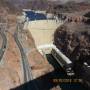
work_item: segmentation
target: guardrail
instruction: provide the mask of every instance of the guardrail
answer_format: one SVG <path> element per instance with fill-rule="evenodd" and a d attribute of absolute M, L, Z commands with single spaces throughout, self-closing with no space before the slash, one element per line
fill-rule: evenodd
<path fill-rule="evenodd" d="M 51 44 L 45 44 L 47 45 L 42 45 L 37 47 L 38 51 L 40 51 L 41 54 L 43 49 L 44 49 L 44 50 L 48 48 L 48 49 L 51 48 L 52 49 L 50 53 L 51 53 L 60 65 L 63 69 L 64 68 L 67 73 L 67 75 L 71 76 L 75 74 L 74 73 L 72 69 L 73 64 L 71 60 L 62 53 L 55 45 Z"/>

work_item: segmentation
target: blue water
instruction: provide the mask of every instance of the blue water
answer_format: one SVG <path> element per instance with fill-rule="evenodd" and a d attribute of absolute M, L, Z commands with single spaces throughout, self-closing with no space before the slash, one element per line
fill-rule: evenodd
<path fill-rule="evenodd" d="M 26 15 L 26 17 L 28 17 L 30 21 L 39 20 L 43 20 L 47 19 L 45 15 L 41 13 L 36 13 L 32 11 L 25 11 Z"/>

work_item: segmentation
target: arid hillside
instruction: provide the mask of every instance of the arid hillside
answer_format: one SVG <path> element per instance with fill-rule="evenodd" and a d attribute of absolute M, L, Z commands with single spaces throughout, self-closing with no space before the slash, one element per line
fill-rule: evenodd
<path fill-rule="evenodd" d="M 75 22 L 71 22 L 69 23 L 65 23 L 67 24 L 63 25 L 57 29 L 54 35 L 54 44 L 68 57 L 73 61 L 80 60 L 81 62 L 85 61 L 89 63 L 90 65 L 90 59 L 89 61 L 90 53 L 90 25 L 86 24 L 82 22 L 77 23 Z"/>
<path fill-rule="evenodd" d="M 17 18 L 18 10 L 14 12 L 8 10 L 10 10 L 10 9 L 8 5 L 7 6 L 6 4 L 4 8 L 4 4 L 1 6 L 0 7 L 0 23 L 5 23 L 7 25 L 6 29 L 2 29 L 5 34 L 7 41 L 6 49 L 5 50 L 2 61 L 0 65 L 0 90 L 11 90 L 9 89 L 14 88 L 24 83 L 23 81 L 24 77 L 23 79 L 23 73 L 21 60 L 22 60 L 21 54 L 18 46 L 14 38 L 14 33 L 16 32 L 17 28 Z M 44 57 L 43 59 L 43 56 L 39 53 L 35 47 L 34 41 L 30 33 L 30 32 L 27 31 L 29 30 L 25 30 L 25 31 L 19 34 L 19 35 L 23 34 L 23 38 L 20 39 L 24 40 L 22 45 L 28 52 L 25 53 L 28 59 L 28 61 L 31 66 L 33 77 L 34 79 L 41 76 L 54 70 L 54 69 Z M 2 38 L 0 35 L 0 47 L 2 43 Z M 36 49 L 34 51 L 31 49 L 35 48 L 33 49 Z M 26 39 L 27 36 L 27 41 Z M 30 51 L 32 50 L 32 52 Z M 38 75 L 37 73 L 38 71 Z M 3 25 L 4 27 L 4 24 Z"/>
<path fill-rule="evenodd" d="M 84 2 L 77 3 L 73 1 L 68 2 L 63 4 L 58 4 L 54 5 L 54 10 L 58 11 L 56 12 L 66 13 L 70 13 L 79 12 L 90 9 L 90 3 Z"/>

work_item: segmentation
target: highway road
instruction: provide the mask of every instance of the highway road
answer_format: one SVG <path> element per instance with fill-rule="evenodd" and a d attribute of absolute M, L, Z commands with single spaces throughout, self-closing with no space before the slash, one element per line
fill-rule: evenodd
<path fill-rule="evenodd" d="M 0 62 L 2 59 L 7 45 L 7 40 L 6 36 L 4 32 L 5 31 L 0 28 L 0 33 L 2 37 L 3 41 L 0 51 Z"/>
<path fill-rule="evenodd" d="M 33 78 L 30 64 L 29 63 L 26 55 L 24 51 L 23 46 L 22 46 L 18 37 L 18 30 L 21 28 L 18 28 L 19 26 L 18 24 L 17 28 L 16 32 L 14 34 L 14 38 L 17 44 L 21 54 L 21 57 L 22 61 L 21 59 L 23 71 L 24 80 L 23 83 L 25 83 L 33 80 Z M 37 83 L 32 82 L 32 87 L 34 87 L 34 90 L 39 90 L 36 84 Z M 26 90 L 30 90 L 29 85 Z"/>
<path fill-rule="evenodd" d="M 15 40 L 19 48 L 21 54 L 22 62 L 23 69 L 24 77 L 24 82 L 27 82 L 33 79 L 32 78 L 31 68 L 29 64 L 25 53 L 24 52 L 23 48 L 18 38 L 17 32 L 15 32 L 14 37 Z"/>

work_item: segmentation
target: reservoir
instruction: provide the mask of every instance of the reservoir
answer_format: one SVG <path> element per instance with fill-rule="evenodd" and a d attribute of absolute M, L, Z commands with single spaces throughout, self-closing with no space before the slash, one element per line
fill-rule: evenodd
<path fill-rule="evenodd" d="M 26 15 L 26 17 L 28 17 L 30 21 L 37 20 L 43 20 L 47 19 L 45 15 L 41 13 L 36 13 L 33 11 L 25 11 Z"/>

